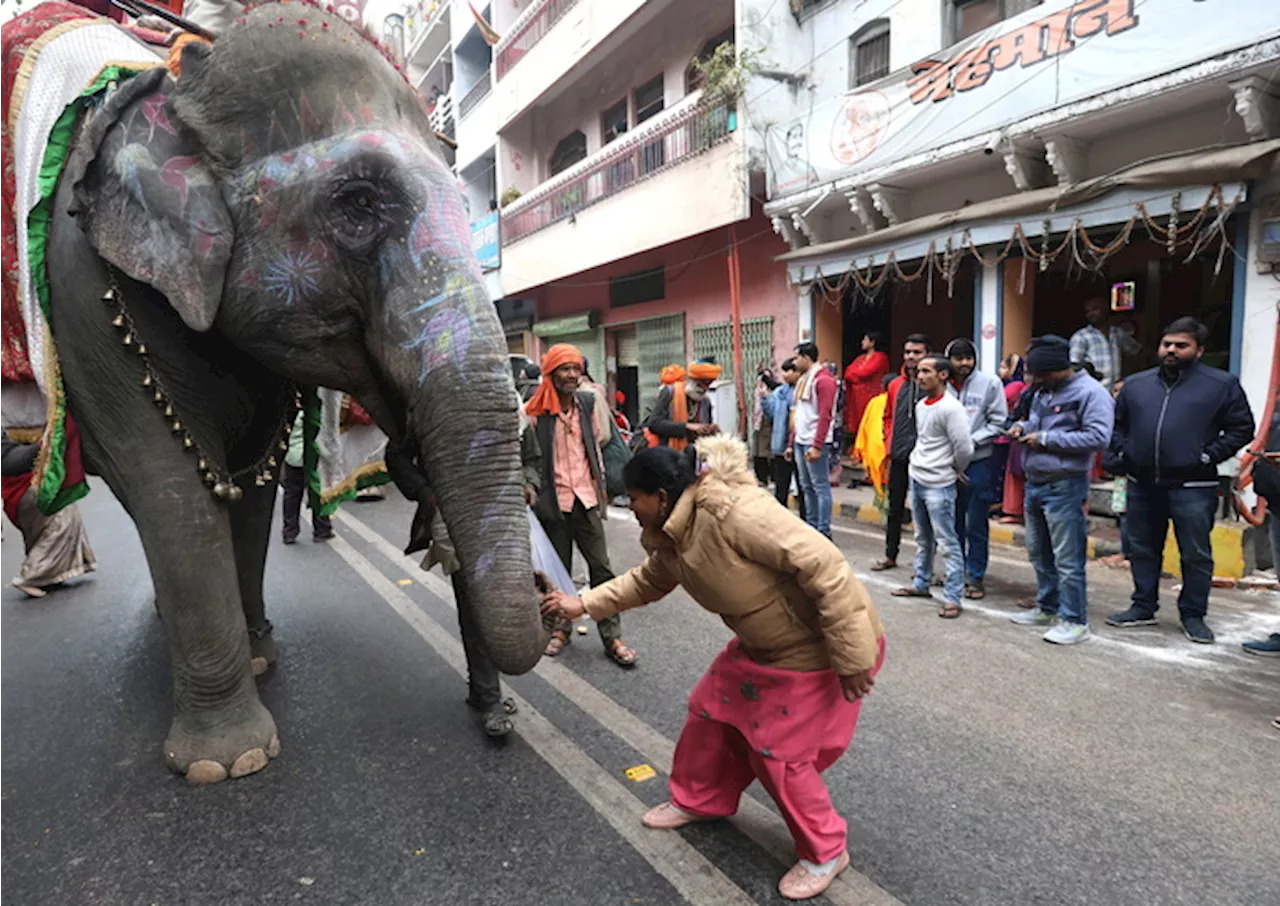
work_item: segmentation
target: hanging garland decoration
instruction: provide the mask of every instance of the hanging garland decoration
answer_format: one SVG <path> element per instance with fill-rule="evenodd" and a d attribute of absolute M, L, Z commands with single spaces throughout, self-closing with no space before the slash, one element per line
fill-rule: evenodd
<path fill-rule="evenodd" d="M 1020 292 L 1025 291 L 1027 261 L 1033 262 L 1042 273 L 1067 252 L 1077 265 L 1088 272 L 1099 272 L 1109 258 L 1131 242 L 1134 230 L 1140 222 L 1152 242 L 1163 245 L 1171 256 L 1181 247 L 1190 246 L 1186 261 L 1201 253 L 1216 237 L 1219 245 L 1215 274 L 1219 271 L 1227 250 L 1236 253 L 1227 234 L 1226 222 L 1242 200 L 1240 195 L 1229 201 L 1224 198 L 1221 185 L 1215 184 L 1198 210 L 1184 221 L 1180 193 L 1174 193 L 1167 223 L 1163 226 L 1152 216 L 1143 201 L 1134 202 L 1134 213 L 1122 224 L 1116 237 L 1103 246 L 1092 240 L 1084 223 L 1077 217 L 1056 246 L 1051 245 L 1052 220 L 1043 219 L 1038 248 L 1019 223 L 1014 225 L 1011 237 L 993 257 L 984 256 L 973 240 L 970 227 L 962 230 L 958 248 L 950 235 L 940 254 L 936 240 L 931 242 L 914 272 L 903 271 L 895 252 L 890 252 L 877 273 L 874 256 L 869 256 L 865 267 L 851 266 L 832 282 L 818 266 L 809 285 L 826 304 L 838 305 L 853 282 L 870 296 L 891 276 L 908 285 L 936 272 L 947 284 L 948 297 L 953 295 L 955 279 L 967 255 L 984 267 L 993 267 L 1013 256 L 1015 245 L 1021 259 Z M 927 304 L 932 305 L 932 278 L 927 285 Z M 1211 210 L 1218 214 L 1206 225 Z"/>

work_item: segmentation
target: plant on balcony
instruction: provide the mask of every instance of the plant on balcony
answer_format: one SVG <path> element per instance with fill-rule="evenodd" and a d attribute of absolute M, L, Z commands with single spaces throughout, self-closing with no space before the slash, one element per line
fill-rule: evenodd
<path fill-rule="evenodd" d="M 522 196 L 522 192 L 517 188 L 512 186 L 505 189 L 501 194 L 499 198 L 500 207 L 504 208 Z"/>
<path fill-rule="evenodd" d="M 695 59 L 692 64 L 697 73 L 703 92 L 698 104 L 702 110 L 698 145 L 707 147 L 734 130 L 737 116 L 737 103 L 744 93 L 748 82 L 758 69 L 759 52 L 751 49 L 738 50 L 733 42 L 724 42 L 706 59 Z"/>

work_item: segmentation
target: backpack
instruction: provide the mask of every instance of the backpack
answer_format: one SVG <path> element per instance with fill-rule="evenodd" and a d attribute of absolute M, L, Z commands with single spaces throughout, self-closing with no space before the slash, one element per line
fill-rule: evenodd
<path fill-rule="evenodd" d="M 623 474 L 624 469 L 633 456 L 632 450 L 624 440 L 616 424 L 611 421 L 611 432 L 610 439 L 601 451 L 605 476 L 606 492 L 611 499 L 627 494 Z"/>

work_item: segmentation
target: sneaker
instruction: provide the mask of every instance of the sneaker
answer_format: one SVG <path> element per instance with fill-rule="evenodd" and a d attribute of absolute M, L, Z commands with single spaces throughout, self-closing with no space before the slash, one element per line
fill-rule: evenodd
<path fill-rule="evenodd" d="M 1125 611 L 1108 616 L 1105 621 L 1109 626 L 1127 628 L 1158 625 L 1153 613 L 1143 610 L 1136 606 L 1132 606 Z"/>
<path fill-rule="evenodd" d="M 1018 625 L 1035 626 L 1047 626 L 1053 623 L 1056 617 L 1055 614 L 1036 607 L 1037 608 L 1016 614 L 1011 617 L 1010 621 Z"/>
<path fill-rule="evenodd" d="M 297 534 L 284 534 L 282 537 L 283 544 L 288 545 L 296 544 L 298 536 Z"/>
<path fill-rule="evenodd" d="M 1044 634 L 1043 639 L 1047 642 L 1059 645 L 1073 645 L 1088 639 L 1092 634 L 1087 624 L 1076 623 L 1063 620 L 1059 620 Z"/>
<path fill-rule="evenodd" d="M 1215 636 L 1212 630 L 1208 627 L 1203 618 L 1197 617 L 1187 617 L 1182 620 L 1183 634 L 1193 642 L 1204 644 L 1212 644 L 1215 640 Z"/>
<path fill-rule="evenodd" d="M 1242 643 L 1242 647 L 1246 653 L 1268 657 L 1280 657 L 1280 633 L 1272 633 L 1267 639 Z"/>

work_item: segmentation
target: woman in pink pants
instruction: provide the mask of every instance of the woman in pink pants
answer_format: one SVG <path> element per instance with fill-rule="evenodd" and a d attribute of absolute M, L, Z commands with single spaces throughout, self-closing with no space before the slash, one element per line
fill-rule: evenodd
<path fill-rule="evenodd" d="M 625 467 L 624 478 L 649 556 L 642 565 L 576 599 L 558 591 L 547 596 L 542 609 L 572 618 L 587 613 L 596 620 L 661 599 L 679 585 L 706 609 L 721 616 L 735 635 L 694 689 L 670 777 L 671 800 L 647 812 L 642 821 L 651 828 L 666 829 L 734 815 L 744 789 L 756 778 L 774 798 L 795 840 L 798 862 L 779 882 L 779 892 L 790 900 L 817 896 L 849 865 L 845 822 L 835 810 L 820 774 L 841 756 L 852 740 L 862 703 L 884 659 L 884 631 L 867 593 L 838 549 L 756 485 L 745 445 L 734 437 L 705 437 L 685 454 L 663 447 L 643 450 Z M 695 478 L 694 455 L 701 459 L 704 473 Z"/>

